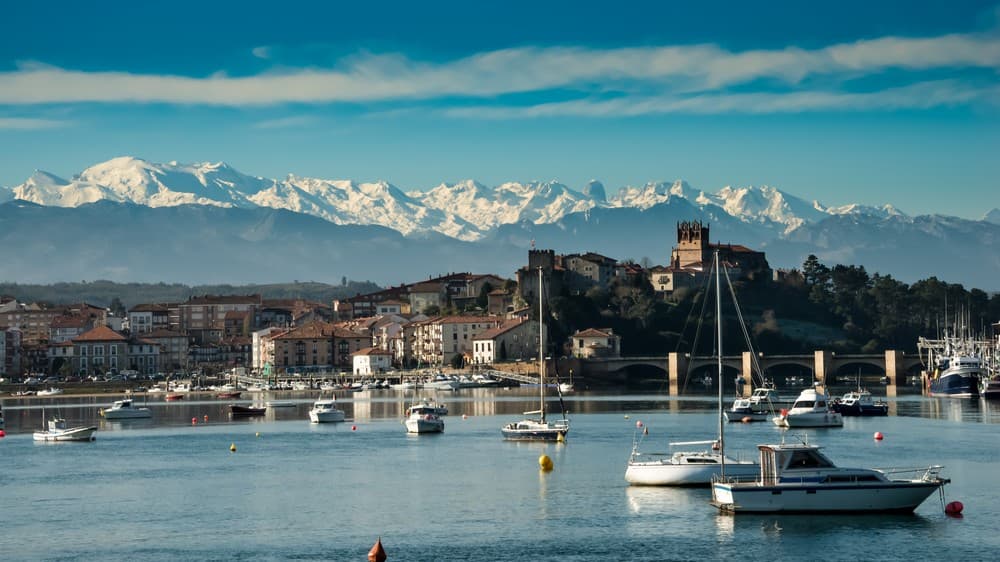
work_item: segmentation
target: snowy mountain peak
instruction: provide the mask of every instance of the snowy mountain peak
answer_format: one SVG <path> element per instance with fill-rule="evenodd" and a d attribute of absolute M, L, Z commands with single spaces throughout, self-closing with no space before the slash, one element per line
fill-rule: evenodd
<path fill-rule="evenodd" d="M 501 225 L 522 223 L 553 224 L 572 214 L 588 212 L 596 208 L 632 208 L 642 210 L 682 200 L 705 213 L 706 217 L 730 216 L 744 222 L 787 233 L 832 215 L 860 214 L 877 218 L 903 215 L 892 206 L 870 207 L 855 205 L 827 208 L 817 202 L 810 203 L 770 186 L 727 186 L 714 193 L 698 190 L 682 180 L 623 187 L 609 197 L 605 187 L 599 180 L 590 181 L 578 191 L 558 181 L 506 182 L 492 188 L 470 179 L 438 185 L 426 191 L 416 190 L 405 192 L 388 181 L 362 182 L 309 178 L 289 174 L 282 180 L 248 176 L 221 161 L 186 164 L 176 162 L 156 163 L 132 156 L 123 156 L 93 165 L 69 180 L 40 171 L 6 193 L 0 188 L 0 202 L 14 198 L 42 205 L 72 207 L 103 200 L 158 207 L 191 204 L 246 208 L 261 207 L 283 209 L 319 217 L 337 224 L 381 225 L 408 234 L 436 232 L 467 241 L 479 240 Z M 1000 222 L 1000 209 L 990 215 Z"/>

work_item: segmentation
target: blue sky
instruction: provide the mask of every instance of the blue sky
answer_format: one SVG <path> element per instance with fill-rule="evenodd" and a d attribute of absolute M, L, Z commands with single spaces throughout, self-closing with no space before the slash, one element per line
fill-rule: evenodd
<path fill-rule="evenodd" d="M 506 181 L 557 180 L 577 189 L 590 179 L 599 179 L 612 191 L 622 186 L 683 179 L 699 189 L 765 184 L 826 205 L 891 203 L 909 214 L 942 213 L 977 219 L 1000 202 L 1000 10 L 996 2 L 837 1 L 823 2 L 773 1 L 765 2 L 435 2 L 329 3 L 307 2 L 65 2 L 6 5 L 0 29 L 0 186 L 16 186 L 38 168 L 66 177 L 114 156 L 132 155 L 155 161 L 225 161 L 247 174 L 281 178 L 290 173 L 332 179 L 387 180 L 409 191 L 472 177 L 491 186 Z"/>

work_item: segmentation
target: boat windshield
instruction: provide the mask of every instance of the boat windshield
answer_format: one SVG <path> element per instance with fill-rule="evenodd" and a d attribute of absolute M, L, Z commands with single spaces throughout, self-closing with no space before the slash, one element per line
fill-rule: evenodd
<path fill-rule="evenodd" d="M 793 408 L 813 408 L 815 403 L 811 400 L 801 400 L 795 402 Z"/>
<path fill-rule="evenodd" d="M 785 469 L 804 469 L 827 468 L 833 467 L 831 462 L 815 451 L 811 450 L 794 451 Z"/>

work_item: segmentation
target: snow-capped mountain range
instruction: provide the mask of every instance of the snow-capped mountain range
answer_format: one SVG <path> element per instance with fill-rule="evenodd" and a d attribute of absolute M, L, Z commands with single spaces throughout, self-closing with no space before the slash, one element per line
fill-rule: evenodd
<path fill-rule="evenodd" d="M 620 260 L 668 264 L 678 221 L 701 220 L 709 223 L 713 242 L 741 244 L 765 252 L 772 268 L 800 268 L 807 255 L 816 254 L 826 265 L 853 264 L 909 282 L 932 277 L 989 290 L 1000 289 L 1000 209 L 977 221 L 939 215 L 907 216 L 890 205 L 829 207 L 795 197 L 772 187 L 725 187 L 712 194 L 681 181 L 621 187 L 609 197 L 603 184 L 594 180 L 576 190 L 558 182 L 508 182 L 492 187 L 470 180 L 408 192 L 384 181 L 370 183 L 289 176 L 281 180 L 246 175 L 223 163 L 159 164 L 124 156 L 93 166 L 68 180 L 40 170 L 15 188 L 0 188 L 0 263 L 10 280 L 45 283 L 73 279 L 106 279 L 125 281 L 229 282 L 233 280 L 280 283 L 291 279 L 337 280 L 344 276 L 388 285 L 452 271 L 492 272 L 508 276 L 525 263 L 527 249 L 533 245 L 567 254 L 592 251 Z"/>
<path fill-rule="evenodd" d="M 834 208 L 803 200 L 772 187 L 726 187 L 714 193 L 698 190 L 683 181 L 622 187 L 610 198 L 601 182 L 592 181 L 578 191 L 558 182 L 508 182 L 491 188 L 470 179 L 452 184 L 443 183 L 426 191 L 404 191 L 384 181 L 370 183 L 289 176 L 281 180 L 246 175 L 223 163 L 155 163 L 132 157 L 119 157 L 90 167 L 68 180 L 40 171 L 0 196 L 0 200 L 18 199 L 46 206 L 74 207 L 99 201 L 132 203 L 156 208 L 191 204 L 241 208 L 274 208 L 312 215 L 337 224 L 380 225 L 408 235 L 436 232 L 465 241 L 481 240 L 500 225 L 517 223 L 552 224 L 571 214 L 603 208 L 633 208 L 644 210 L 679 198 L 711 214 L 723 213 L 744 222 L 761 224 L 785 233 L 833 215 L 854 214 L 885 216 L 902 214 L 890 206 L 874 208 L 855 205 Z"/>

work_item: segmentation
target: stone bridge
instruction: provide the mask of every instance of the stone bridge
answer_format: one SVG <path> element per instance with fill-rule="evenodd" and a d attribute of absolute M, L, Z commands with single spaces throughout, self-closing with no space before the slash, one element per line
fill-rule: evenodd
<path fill-rule="evenodd" d="M 754 356 L 749 352 L 723 358 L 723 379 L 726 385 L 733 385 L 737 375 L 742 375 L 744 380 L 751 381 L 751 372 L 763 372 L 765 377 L 779 383 L 788 382 L 796 386 L 806 386 L 812 382 L 837 382 L 858 376 L 863 370 L 866 375 L 887 378 L 887 393 L 895 396 L 897 385 L 906 384 L 908 377 L 920 376 L 922 364 L 918 355 L 895 350 L 888 350 L 877 354 L 839 354 L 827 351 L 816 351 L 812 354 L 792 355 L 757 355 L 756 360 L 760 369 L 754 368 Z M 631 357 L 590 359 L 566 358 L 558 360 L 555 366 L 561 378 L 571 371 L 576 379 L 592 386 L 632 385 L 653 382 L 665 384 L 673 396 L 697 385 L 702 388 L 713 384 L 718 375 L 717 359 L 712 356 L 692 356 L 688 354 L 670 353 L 664 356 Z M 751 385 L 745 385 L 744 392 L 749 392 Z"/>

